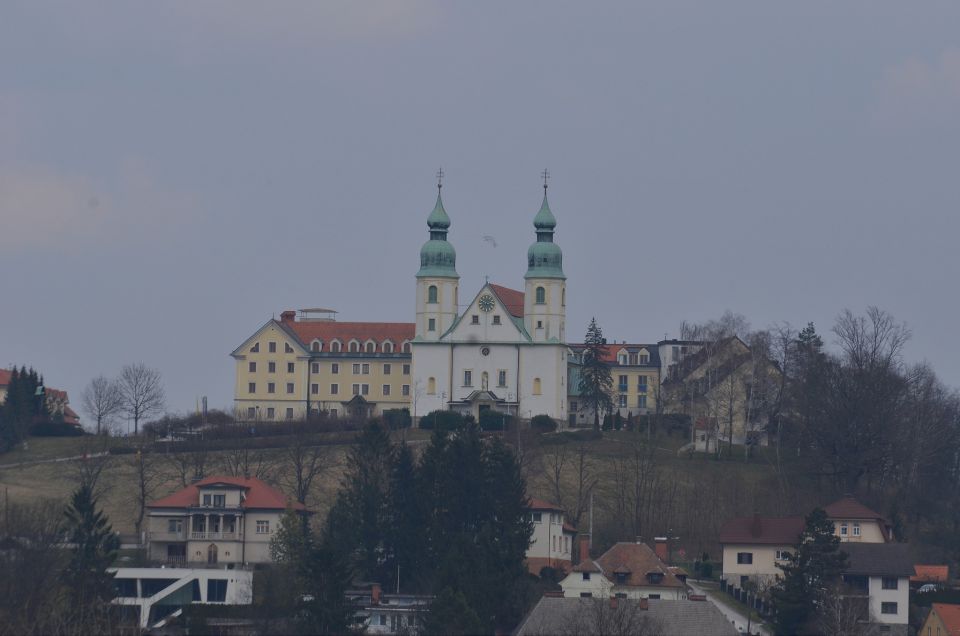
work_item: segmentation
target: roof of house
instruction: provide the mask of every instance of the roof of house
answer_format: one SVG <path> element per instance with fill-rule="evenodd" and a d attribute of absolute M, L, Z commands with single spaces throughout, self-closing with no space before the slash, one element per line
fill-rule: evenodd
<path fill-rule="evenodd" d="M 572 568 L 579 572 L 600 572 L 609 579 L 620 585 L 649 587 L 684 588 L 683 584 L 660 559 L 650 547 L 643 543 L 618 542 L 597 559 L 593 560 L 589 559 Z M 647 575 L 657 573 L 664 576 L 658 583 L 651 582 Z M 613 579 L 614 574 L 627 575 L 626 580 L 621 583 Z"/>
<path fill-rule="evenodd" d="M 498 297 L 500 301 L 511 315 L 518 318 L 524 317 L 524 304 L 525 296 L 524 292 L 512 289 L 499 285 L 490 283 L 489 286 Z"/>
<path fill-rule="evenodd" d="M 860 543 L 846 542 L 841 544 L 840 550 L 848 555 L 848 566 L 844 573 L 848 574 L 870 576 L 887 576 L 908 577 L 914 574 L 913 560 L 909 551 L 909 545 L 900 543 Z"/>
<path fill-rule="evenodd" d="M 400 347 L 405 340 L 412 340 L 415 335 L 415 323 L 363 322 L 311 321 L 286 321 L 279 324 L 300 340 L 302 345 L 307 349 L 313 340 L 318 339 L 325 344 L 324 350 L 329 352 L 328 343 L 336 339 L 345 345 L 351 340 L 356 340 L 362 343 L 372 339 L 378 344 L 386 340 L 391 340 L 396 347 Z"/>
<path fill-rule="evenodd" d="M 734 627 L 712 603 L 701 601 L 677 600 L 616 599 L 616 609 L 612 608 L 609 599 L 550 597 L 544 596 L 523 620 L 515 632 L 516 636 L 569 633 L 584 634 L 600 634 L 609 629 L 614 621 L 623 633 L 654 633 L 667 636 L 731 636 L 738 633 Z M 609 613 L 606 622 L 602 616 Z"/>
<path fill-rule="evenodd" d="M 946 565 L 928 565 L 914 564 L 914 570 L 915 574 L 910 577 L 911 582 L 924 583 L 935 583 L 939 582 L 944 583 L 948 581 L 949 575 L 949 567 Z"/>
<path fill-rule="evenodd" d="M 719 538 L 720 544 L 751 544 L 796 545 L 805 526 L 804 518 L 799 516 L 783 517 L 762 517 L 755 515 L 748 517 L 739 517 L 728 520 L 720 530 Z"/>
<path fill-rule="evenodd" d="M 251 477 L 211 476 L 197 482 L 168 496 L 149 503 L 147 507 L 152 508 L 182 508 L 196 506 L 200 504 L 199 491 L 201 487 L 220 485 L 236 487 L 244 490 L 245 494 L 241 502 L 241 508 L 248 509 L 260 509 L 283 510 L 289 507 L 295 510 L 307 510 L 303 504 L 290 500 L 282 493 L 259 479 Z"/>
<path fill-rule="evenodd" d="M 11 379 L 12 371 L 8 369 L 0 369 L 0 386 L 5 386 L 9 385 L 10 379 Z"/>
<path fill-rule="evenodd" d="M 880 514 L 862 504 L 855 498 L 851 495 L 847 495 L 842 498 L 824 507 L 829 518 L 834 519 L 856 519 L 885 520 Z"/>
<path fill-rule="evenodd" d="M 531 510 L 539 510 L 558 511 L 563 512 L 563 508 L 545 500 L 531 497 L 529 500 L 529 504 L 527 507 Z"/>
<path fill-rule="evenodd" d="M 938 603 L 933 603 L 932 608 L 937 614 L 941 621 L 948 631 L 947 636 L 960 636 L 960 605 L 956 604 Z"/>

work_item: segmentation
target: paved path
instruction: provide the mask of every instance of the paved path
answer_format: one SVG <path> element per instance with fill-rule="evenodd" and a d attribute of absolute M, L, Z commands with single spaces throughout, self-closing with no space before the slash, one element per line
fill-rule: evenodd
<path fill-rule="evenodd" d="M 714 597 L 724 594 L 718 590 L 706 589 L 693 582 L 688 579 L 687 584 L 692 588 L 695 593 L 705 595 L 709 601 L 715 605 L 727 619 L 731 621 L 739 632 L 747 634 L 748 617 L 738 610 L 718 601 Z M 753 634 L 759 634 L 762 636 L 771 636 L 770 632 L 762 629 L 755 620 L 750 623 L 750 629 Z"/>
<path fill-rule="evenodd" d="M 63 462 L 101 457 L 109 454 L 105 452 L 101 452 L 99 453 L 95 453 L 66 457 L 47 459 L 26 461 L 22 462 L 0 465 L 0 469 L 10 468 L 14 468 L 38 464 Z"/>

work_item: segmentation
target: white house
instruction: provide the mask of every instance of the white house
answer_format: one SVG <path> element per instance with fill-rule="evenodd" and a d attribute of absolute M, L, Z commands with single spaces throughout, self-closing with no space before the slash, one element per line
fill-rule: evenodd
<path fill-rule="evenodd" d="M 862 617 L 869 622 L 879 626 L 880 630 L 893 636 L 905 636 L 908 631 L 909 591 L 909 579 L 914 571 L 908 545 L 899 543 L 858 543 L 851 542 L 842 544 L 840 549 L 848 555 L 848 567 L 842 576 L 847 590 L 844 597 L 853 603 L 867 604 Z"/>
<path fill-rule="evenodd" d="M 363 625 L 364 633 L 385 635 L 394 634 L 416 634 L 421 631 L 424 617 L 434 599 L 432 595 L 409 594 L 399 593 L 393 594 L 383 593 L 380 584 L 374 583 L 367 589 L 347 590 L 345 597 L 357 608 L 355 616 Z"/>
<path fill-rule="evenodd" d="M 687 598 L 687 588 L 649 546 L 643 543 L 618 542 L 595 561 L 589 557 L 588 539 L 584 536 L 581 540 L 580 561 L 560 583 L 565 597 L 655 599 L 678 600 Z"/>
<path fill-rule="evenodd" d="M 264 563 L 270 561 L 269 543 L 277 530 L 282 516 L 288 508 L 308 515 L 304 505 L 290 500 L 281 493 L 259 479 L 213 475 L 168 496 L 148 504 L 147 534 L 148 556 L 152 561 L 181 566 L 193 563 L 218 564 Z"/>
<path fill-rule="evenodd" d="M 564 510 L 557 505 L 539 499 L 531 498 L 528 508 L 533 525 L 533 532 L 530 545 L 526 553 L 526 561 L 529 572 L 538 576 L 543 567 L 551 567 L 566 573 L 570 571 L 572 564 L 572 551 L 576 533 L 576 529 L 564 519 Z"/>

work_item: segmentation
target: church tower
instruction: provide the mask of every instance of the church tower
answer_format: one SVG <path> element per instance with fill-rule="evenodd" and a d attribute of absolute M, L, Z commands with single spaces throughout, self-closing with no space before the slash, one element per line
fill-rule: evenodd
<path fill-rule="evenodd" d="M 456 256 L 454 248 L 447 240 L 447 234 L 450 224 L 450 219 L 444 209 L 441 196 L 442 182 L 438 182 L 438 197 L 434 208 L 427 220 L 430 238 L 422 247 L 420 253 L 421 266 L 417 274 L 416 301 L 416 339 L 422 341 L 437 341 L 456 320 L 458 307 L 458 294 L 459 276 L 456 270 Z"/>
<path fill-rule="evenodd" d="M 544 198 L 540 209 L 534 219 L 537 240 L 528 249 L 528 268 L 525 277 L 524 319 L 526 329 L 535 342 L 565 342 L 565 276 L 562 269 L 562 252 L 559 246 L 553 242 L 553 236 L 556 225 L 556 220 L 549 207 L 547 197 L 546 171 L 544 171 Z"/>

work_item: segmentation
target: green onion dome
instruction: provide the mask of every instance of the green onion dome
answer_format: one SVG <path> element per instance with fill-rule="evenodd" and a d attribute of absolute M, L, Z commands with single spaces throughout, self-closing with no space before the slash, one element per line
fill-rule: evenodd
<path fill-rule="evenodd" d="M 439 191 L 436 204 L 427 221 L 430 232 L 430 238 L 422 247 L 420 253 L 421 267 L 416 277 L 431 277 L 435 276 L 448 277 L 458 277 L 456 270 L 456 254 L 454 248 L 447 240 L 447 231 L 450 226 L 451 222 L 443 206 Z"/>
<path fill-rule="evenodd" d="M 528 250 L 528 268 L 525 278 L 556 278 L 565 279 L 562 267 L 562 250 L 553 240 L 554 229 L 556 225 L 556 220 L 549 207 L 545 190 L 541 207 L 534 219 L 534 226 L 536 230 L 537 240 Z"/>

